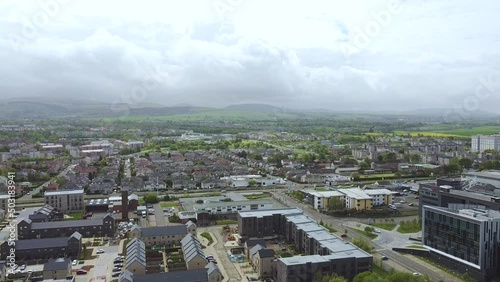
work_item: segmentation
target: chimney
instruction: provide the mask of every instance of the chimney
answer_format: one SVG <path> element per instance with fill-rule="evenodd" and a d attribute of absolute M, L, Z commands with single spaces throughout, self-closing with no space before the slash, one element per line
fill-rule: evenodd
<path fill-rule="evenodd" d="M 122 219 L 126 220 L 128 219 L 129 205 L 128 196 L 128 192 L 127 190 L 123 191 L 122 189 L 121 193 L 122 197 Z"/>

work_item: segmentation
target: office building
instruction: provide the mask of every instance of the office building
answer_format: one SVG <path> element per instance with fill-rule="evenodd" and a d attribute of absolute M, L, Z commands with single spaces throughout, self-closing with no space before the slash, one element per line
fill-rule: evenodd
<path fill-rule="evenodd" d="M 423 227 L 422 238 L 423 246 L 432 252 L 458 264 L 457 269 L 469 273 L 470 276 L 480 281 L 491 281 L 495 278 L 500 278 L 500 270 L 498 267 L 500 260 L 500 212 L 486 209 L 482 206 L 476 205 L 450 204 L 448 208 L 441 207 L 423 206 L 422 229 Z"/>
<path fill-rule="evenodd" d="M 498 170 L 489 170 L 485 171 L 471 172 L 465 173 L 466 180 L 478 183 L 490 184 L 490 185 L 494 186 L 494 189 L 500 189 L 500 171 Z"/>
<path fill-rule="evenodd" d="M 47 205 L 49 205 L 60 211 L 65 213 L 72 212 L 80 212 L 84 211 L 84 200 L 83 202 L 84 190 L 82 189 L 80 190 L 66 190 L 50 191 L 46 191 L 44 195 L 45 203 Z"/>
<path fill-rule="evenodd" d="M 474 152 L 482 152 L 486 150 L 493 150 L 500 151 L 500 134 L 495 134 L 497 135 L 478 135 L 471 137 L 471 151 Z"/>

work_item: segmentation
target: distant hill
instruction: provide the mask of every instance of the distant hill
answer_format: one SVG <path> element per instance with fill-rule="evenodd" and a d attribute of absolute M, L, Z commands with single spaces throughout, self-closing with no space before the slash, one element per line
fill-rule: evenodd
<path fill-rule="evenodd" d="M 240 111 L 252 112 L 269 113 L 284 113 L 292 111 L 290 109 L 280 108 L 275 106 L 264 104 L 236 104 L 234 105 L 230 105 L 222 109 L 225 109 L 223 110 Z"/>

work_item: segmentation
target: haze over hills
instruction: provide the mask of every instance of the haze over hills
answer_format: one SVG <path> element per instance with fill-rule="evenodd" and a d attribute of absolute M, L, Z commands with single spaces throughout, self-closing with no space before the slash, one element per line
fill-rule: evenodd
<path fill-rule="evenodd" d="M 422 109 L 411 111 L 369 111 L 351 110 L 347 109 L 343 110 L 317 109 L 293 109 L 265 104 L 252 103 L 248 104 L 234 104 L 221 108 L 203 107 L 186 104 L 180 104 L 173 106 L 166 106 L 159 104 L 144 103 L 138 104 L 116 104 L 77 99 L 51 99 L 31 98 L 24 98 L 0 100 L 0 119 L 26 119 L 49 118 L 101 118 L 131 116 L 154 117 L 165 116 L 201 114 L 210 112 L 212 116 L 216 112 L 228 114 L 229 113 L 239 112 L 241 116 L 259 114 L 284 118 L 303 118 L 309 114 L 316 116 L 322 113 L 333 118 L 336 114 L 341 114 L 354 115 L 358 114 L 369 115 L 388 115 L 392 116 L 396 115 L 407 116 L 425 116 L 439 118 L 450 109 Z M 492 121 L 499 118 L 498 114 L 482 111 L 468 112 L 470 118 L 485 119 L 492 119 Z"/>

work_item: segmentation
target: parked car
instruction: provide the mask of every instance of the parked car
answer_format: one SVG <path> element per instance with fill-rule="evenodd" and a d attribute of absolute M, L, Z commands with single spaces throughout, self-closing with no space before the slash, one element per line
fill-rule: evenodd
<path fill-rule="evenodd" d="M 115 262 L 114 267 L 118 268 L 119 266 L 119 268 L 123 267 L 123 263 L 116 263 Z"/>
<path fill-rule="evenodd" d="M 347 236 L 348 235 L 344 233 L 342 234 L 341 235 L 342 238 L 346 238 Z"/>
<path fill-rule="evenodd" d="M 77 275 L 84 275 L 88 273 L 86 270 L 80 269 L 78 270 L 77 271 Z"/>
<path fill-rule="evenodd" d="M 374 232 L 376 233 L 380 233 L 382 232 L 378 229 L 375 229 Z"/>
<path fill-rule="evenodd" d="M 413 206 L 413 203 L 409 203 L 409 206 Z"/>
<path fill-rule="evenodd" d="M 72 266 L 76 266 L 78 263 L 78 261 L 77 260 L 73 260 L 72 262 Z"/>
<path fill-rule="evenodd" d="M 22 265 L 18 268 L 22 271 L 26 269 L 26 265 Z"/>
<path fill-rule="evenodd" d="M 388 260 L 388 257 L 384 256 L 383 255 L 381 259 L 384 260 Z"/>
<path fill-rule="evenodd" d="M 102 249 L 98 249 L 96 253 L 99 254 L 105 253 L 106 252 Z"/>
<path fill-rule="evenodd" d="M 115 272 L 121 272 L 121 268 L 119 267 L 114 267 L 112 271 Z"/>
<path fill-rule="evenodd" d="M 122 273 L 120 272 L 114 272 L 112 275 L 112 277 L 117 277 Z"/>

